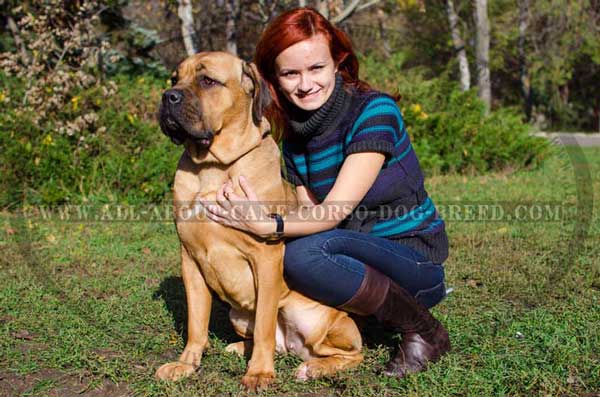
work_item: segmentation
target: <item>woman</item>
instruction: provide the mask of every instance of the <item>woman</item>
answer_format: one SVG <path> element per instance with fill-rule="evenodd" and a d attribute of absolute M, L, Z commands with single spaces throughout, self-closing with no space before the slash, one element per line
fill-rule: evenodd
<path fill-rule="evenodd" d="M 232 203 L 257 199 L 251 187 L 242 177 L 239 181 L 246 197 L 234 195 L 231 181 L 218 191 L 219 205 L 208 205 L 209 217 L 218 222 L 267 238 L 287 236 L 284 264 L 285 277 L 291 288 L 328 305 L 362 315 L 373 315 L 386 326 L 396 329 L 403 335 L 399 351 L 386 367 L 385 374 L 401 377 L 423 369 L 450 349 L 447 330 L 427 311 L 445 296 L 443 263 L 449 253 L 445 227 L 423 185 L 424 178 L 397 105 L 391 97 L 371 89 L 368 84 L 358 79 L 358 62 L 347 36 L 332 25 L 313 8 L 300 8 L 283 13 L 266 28 L 257 46 L 255 62 L 270 89 L 273 99 L 268 116 L 276 131 L 283 131 L 283 149 L 288 181 L 295 185 L 298 198 L 304 205 L 301 209 L 284 217 L 274 214 L 271 222 L 255 222 L 253 217 L 231 211 Z"/>

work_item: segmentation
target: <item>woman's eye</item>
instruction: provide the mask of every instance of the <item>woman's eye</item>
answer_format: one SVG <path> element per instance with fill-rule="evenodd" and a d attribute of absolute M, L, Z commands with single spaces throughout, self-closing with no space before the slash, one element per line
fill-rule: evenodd
<path fill-rule="evenodd" d="M 207 88 L 207 87 L 211 87 L 217 84 L 217 81 L 210 78 L 211 77 L 205 76 L 201 76 L 200 78 L 200 82 L 201 86 Z"/>
<path fill-rule="evenodd" d="M 316 65 L 314 66 L 310 69 L 315 70 L 321 69 L 325 66 L 321 65 Z"/>

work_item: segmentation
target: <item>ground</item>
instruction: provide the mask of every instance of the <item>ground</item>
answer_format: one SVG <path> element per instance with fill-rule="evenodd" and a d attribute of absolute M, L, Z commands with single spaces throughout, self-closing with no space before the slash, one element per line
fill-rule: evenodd
<path fill-rule="evenodd" d="M 294 356 L 276 356 L 277 382 L 264 395 L 283 396 L 370 396 L 529 395 L 599 396 L 600 386 L 600 222 L 593 210 L 593 199 L 600 191 L 600 148 L 560 149 L 541 169 L 476 176 L 431 176 L 426 186 L 447 221 L 452 253 L 446 265 L 448 284 L 454 290 L 433 312 L 449 329 L 454 350 L 427 371 L 400 381 L 378 375 L 376 371 L 389 358 L 388 347 L 396 342 L 395 337 L 369 322 L 364 326 L 366 361 L 358 368 L 326 379 L 301 383 L 293 381 L 294 368 L 301 362 Z M 207 396 L 240 394 L 238 384 L 246 366 L 245 359 L 223 352 L 226 344 L 237 339 L 227 321 L 227 307 L 216 301 L 211 320 L 211 345 L 203 359 L 200 371 L 189 379 L 167 384 L 154 381 L 153 374 L 160 364 L 177 357 L 185 341 L 185 297 L 179 271 L 177 238 L 171 221 L 119 221 L 108 218 L 95 222 L 44 220 L 31 209 L 27 217 L 3 212 L 0 219 L 0 277 L 3 283 L 0 292 L 0 396 Z"/>

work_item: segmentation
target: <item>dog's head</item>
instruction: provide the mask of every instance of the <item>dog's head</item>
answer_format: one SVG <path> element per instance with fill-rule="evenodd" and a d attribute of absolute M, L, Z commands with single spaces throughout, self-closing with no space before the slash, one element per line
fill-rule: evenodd
<path fill-rule="evenodd" d="M 263 134 L 270 127 L 263 115 L 264 108 L 271 102 L 268 91 L 255 66 L 227 53 L 219 52 L 206 52 L 193 55 L 182 62 L 172 76 L 173 87 L 163 93 L 159 113 L 159 122 L 162 130 L 175 144 L 184 144 L 188 153 L 194 162 L 216 161 L 226 166 L 259 144 Z"/>

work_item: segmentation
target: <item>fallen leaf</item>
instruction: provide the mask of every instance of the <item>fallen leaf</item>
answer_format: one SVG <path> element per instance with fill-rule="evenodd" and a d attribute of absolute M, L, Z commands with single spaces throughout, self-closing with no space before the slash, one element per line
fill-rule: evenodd
<path fill-rule="evenodd" d="M 472 287 L 479 287 L 483 286 L 483 283 L 481 281 L 472 279 L 470 279 L 466 281 L 466 285 Z"/>

